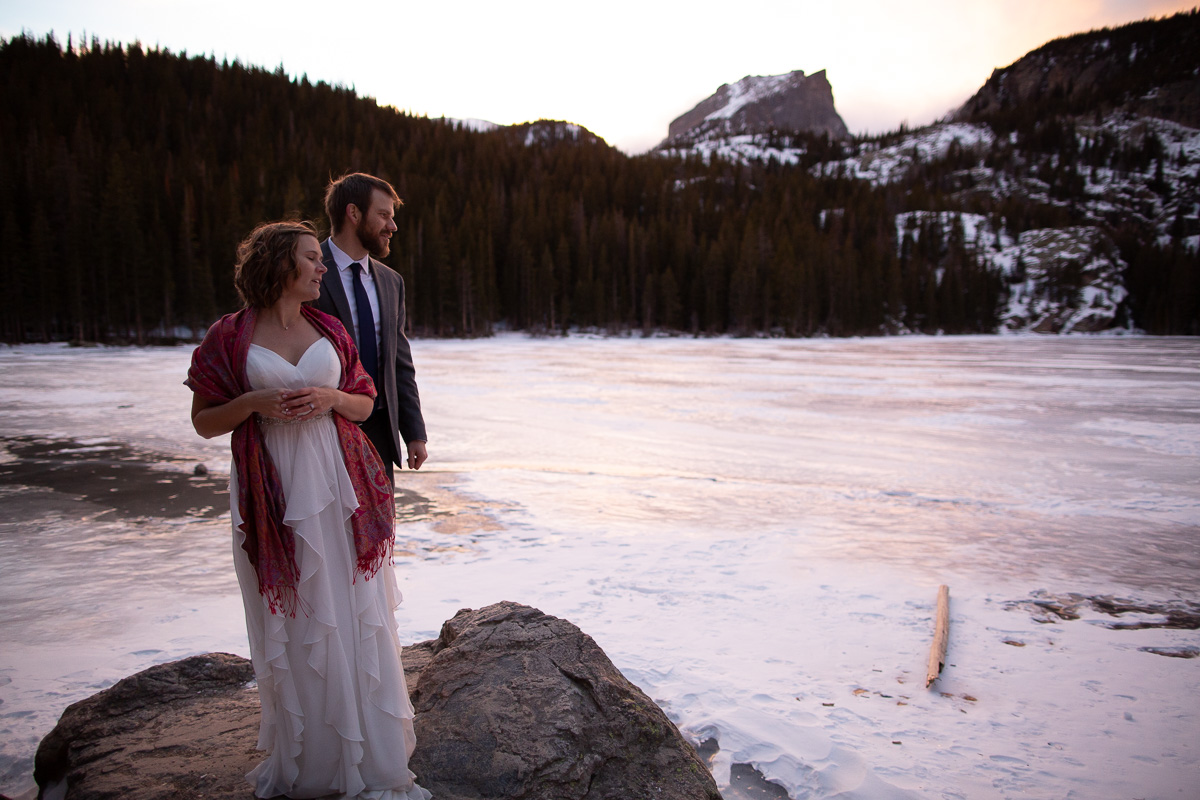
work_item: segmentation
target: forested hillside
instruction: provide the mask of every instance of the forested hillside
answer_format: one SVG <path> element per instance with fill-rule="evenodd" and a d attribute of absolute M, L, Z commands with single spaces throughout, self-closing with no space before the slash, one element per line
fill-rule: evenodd
<path fill-rule="evenodd" d="M 22 36 L 0 46 L 0 99 L 7 112 L 0 121 L 0 222 L 5 238 L 0 336 L 10 341 L 60 339 L 148 341 L 186 327 L 199 332 L 219 314 L 237 307 L 230 275 L 235 244 L 258 221 L 296 215 L 323 220 L 319 199 L 330 176 L 361 169 L 391 180 L 405 201 L 389 261 L 407 280 L 412 328 L 417 335 L 482 335 L 500 325 L 545 332 L 574 327 L 614 331 L 667 329 L 701 333 L 876 334 L 903 324 L 917 330 L 984 331 L 993 329 L 996 280 L 972 263 L 953 264 L 954 281 L 934 281 L 935 263 L 915 256 L 902 264 L 894 254 L 893 194 L 851 181 L 816 179 L 804 170 L 625 155 L 592 137 L 530 136 L 521 128 L 478 133 L 382 107 L 347 90 L 234 63 L 94 42 L 83 45 Z"/>
<path fill-rule="evenodd" d="M 0 220 L 7 291 L 0 295 L 0 339 L 158 342 L 198 334 L 218 315 L 238 307 L 231 280 L 234 245 L 259 221 L 299 216 L 325 223 L 320 200 L 329 178 L 357 169 L 391 180 L 404 200 L 389 262 L 406 278 L 412 333 L 433 336 L 479 336 L 501 327 L 543 332 L 577 329 L 785 335 L 869 335 L 905 331 L 994 332 L 1007 289 L 1001 271 L 950 230 L 900 243 L 896 220 L 908 211 L 957 207 L 956 187 L 927 180 L 870 182 L 813 168 L 849 157 L 862 145 L 782 133 L 775 145 L 793 147 L 792 163 L 655 155 L 629 157 L 571 125 L 547 122 L 481 132 L 384 108 L 345 89 L 235 63 L 91 41 L 82 44 L 21 36 L 0 45 Z M 1043 223 L 1048 208 L 1005 206 L 1009 227 Z M 1137 326 L 1138 297 L 1128 305 Z"/>
<path fill-rule="evenodd" d="M 888 191 L 888 206 L 896 209 L 896 247 L 905 273 L 911 260 L 942 265 L 939 281 L 954 280 L 954 263 L 988 264 L 1001 283 L 997 313 L 1000 331 L 1062 333 L 1109 331 L 1200 335 L 1200 84 L 1200 9 L 1161 19 L 1145 20 L 1056 39 L 995 73 L 955 114 L 928 126 L 849 140 L 838 153 L 814 152 L 811 138 L 743 129 L 665 143 L 658 151 L 666 157 L 715 156 L 749 165 L 775 162 L 808 169 L 819 178 L 854 179 Z M 938 317 L 955 327 L 940 309 Z"/>

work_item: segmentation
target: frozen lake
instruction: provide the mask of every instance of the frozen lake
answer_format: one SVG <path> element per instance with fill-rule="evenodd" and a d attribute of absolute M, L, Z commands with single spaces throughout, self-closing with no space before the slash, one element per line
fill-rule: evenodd
<path fill-rule="evenodd" d="M 923 337 L 855 340 L 533 339 L 506 334 L 486 341 L 414 341 L 432 456 L 425 470 L 398 474 L 398 489 L 421 500 L 401 509 L 396 570 L 406 599 L 398 614 L 403 641 L 430 639 L 456 610 L 509 599 L 570 620 L 594 637 L 621 670 L 660 704 L 692 741 L 717 740 L 713 771 L 724 791 L 733 764 L 750 764 L 798 798 L 1195 798 L 1200 772 L 1200 657 L 1200 630 L 1163 624 L 1200 613 L 1200 340 L 1139 337 Z M 33 750 L 66 705 L 148 665 L 214 649 L 248 654 L 229 548 L 228 516 L 161 519 L 63 513 L 44 490 L 0 483 L 0 570 L 0 793 L 26 792 Z M 162 456 L 165 474 L 202 462 L 220 473 L 228 470 L 228 439 L 202 441 L 190 428 L 185 375 L 190 349 L 0 348 L 0 436 L 77 440 L 79 448 L 124 443 Z M 951 587 L 949 664 L 930 691 L 923 682 L 938 584 Z"/>

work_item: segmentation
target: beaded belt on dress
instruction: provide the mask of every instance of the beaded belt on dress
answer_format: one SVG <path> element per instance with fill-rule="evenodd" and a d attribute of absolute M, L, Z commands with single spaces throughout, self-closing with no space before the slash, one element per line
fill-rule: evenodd
<path fill-rule="evenodd" d="M 291 425 L 309 422 L 329 417 L 331 416 L 331 410 L 327 410 L 318 414 L 302 418 L 282 419 L 257 415 L 259 423 L 265 425 Z"/>

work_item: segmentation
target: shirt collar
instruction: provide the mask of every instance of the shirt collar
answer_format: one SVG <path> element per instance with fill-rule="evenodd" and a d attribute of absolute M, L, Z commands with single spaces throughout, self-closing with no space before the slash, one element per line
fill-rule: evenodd
<path fill-rule="evenodd" d="M 358 263 L 362 264 L 363 262 L 355 262 L 351 257 L 338 247 L 331 236 L 328 241 L 333 258 L 340 272 L 346 272 L 350 270 L 353 263 Z M 365 270 L 369 275 L 371 271 L 370 259 L 369 254 L 364 258 L 365 264 Z"/>

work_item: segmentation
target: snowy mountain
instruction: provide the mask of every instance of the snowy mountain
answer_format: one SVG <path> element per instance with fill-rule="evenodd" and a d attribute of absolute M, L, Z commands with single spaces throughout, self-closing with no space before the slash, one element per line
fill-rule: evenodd
<path fill-rule="evenodd" d="M 582 126 L 575 123 L 557 120 L 540 120 L 505 126 L 485 120 L 475 119 L 459 119 L 442 117 L 440 121 L 462 130 L 484 133 L 495 131 L 504 131 L 521 138 L 526 146 L 554 144 L 564 142 L 607 144 L 603 139 Z"/>
<path fill-rule="evenodd" d="M 1200 130 L 1169 121 L 1115 111 L 1097 120 L 1092 117 L 1043 124 L 1039 130 L 1056 142 L 1050 150 L 1016 131 L 1005 135 L 982 123 L 942 123 L 882 142 L 861 142 L 847 158 L 815 164 L 809 169 L 815 177 L 863 180 L 880 187 L 936 189 L 943 204 L 963 209 L 992 209 L 988 215 L 943 211 L 966 229 L 965 242 L 975 256 L 994 265 L 1007 284 L 1007 298 L 1001 313 L 1001 329 L 1046 332 L 1073 332 L 1128 328 L 1128 312 L 1121 307 L 1129 294 L 1124 284 L 1125 262 L 1111 240 L 1116 231 L 1163 249 L 1179 246 L 1195 254 L 1200 245 Z M 897 240 L 903 248 L 905 231 L 935 212 L 917 210 L 897 214 Z M 1062 228 L 1021 228 L 1022 216 L 1062 220 Z M 783 157 L 797 159 L 800 155 L 786 152 Z M 951 221 L 942 219 L 943 232 Z"/>
<path fill-rule="evenodd" d="M 1019 136 L 1000 136 L 985 124 L 942 123 L 907 134 L 885 145 L 873 141 L 861 144 L 851 157 L 817 164 L 810 169 L 816 176 L 854 178 L 881 185 L 921 180 L 929 171 L 946 172 L 943 182 L 953 200 L 965 206 L 982 201 L 993 204 L 1020 198 L 1031 204 L 1064 210 L 1078 222 L 1116 226 L 1133 222 L 1146 227 L 1163 243 L 1181 234 L 1193 249 L 1200 245 L 1196 215 L 1200 177 L 1200 130 L 1171 122 L 1117 112 L 1097 122 L 1074 121 L 1064 135 L 1071 137 L 1051 153 L 1024 146 Z"/>
<path fill-rule="evenodd" d="M 847 128 L 834 106 L 832 89 L 824 70 L 807 77 L 801 69 L 787 74 L 771 76 L 747 76 L 733 84 L 723 84 L 714 94 L 670 123 L 667 139 L 659 146 L 660 151 L 703 145 L 731 137 L 801 132 L 824 134 L 834 139 L 848 138 Z"/>
<path fill-rule="evenodd" d="M 739 109 L 771 96 L 788 76 L 748 79 L 723 89 L 678 121 L 691 126 L 673 133 L 657 152 L 663 155 L 717 158 L 748 166 L 775 164 L 806 170 L 816 179 L 862 181 L 894 198 L 897 252 L 902 256 L 923 236 L 937 238 L 934 257 L 950 258 L 956 238 L 967 256 L 991 267 L 1001 282 L 1000 329 L 1006 331 L 1069 332 L 1130 330 L 1130 280 L 1140 280 L 1142 293 L 1193 292 L 1200 231 L 1200 11 L 1057 39 L 994 74 L 968 102 L 935 125 L 868 139 L 821 141 L 810 135 L 768 133 L 747 124 Z M 1200 333 L 1200 312 L 1178 328 Z M 1172 262 L 1170 270 L 1145 267 L 1156 262 Z"/>

